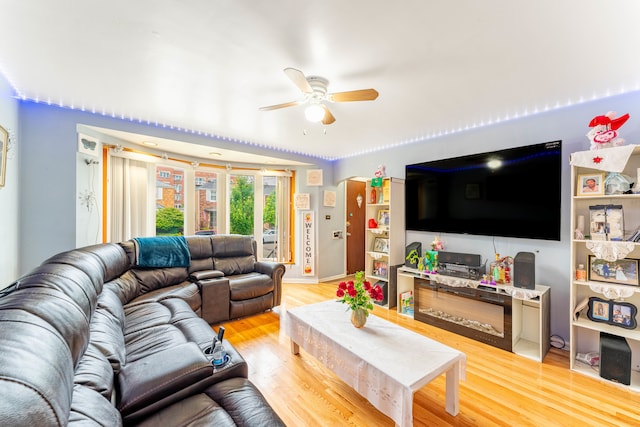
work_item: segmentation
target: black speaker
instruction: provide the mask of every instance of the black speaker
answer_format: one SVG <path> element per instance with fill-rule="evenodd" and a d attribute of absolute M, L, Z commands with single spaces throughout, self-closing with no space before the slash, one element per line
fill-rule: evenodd
<path fill-rule="evenodd" d="M 372 285 L 373 286 L 377 286 L 379 285 L 382 290 L 383 294 L 383 300 L 381 301 L 374 301 L 376 304 L 384 306 L 387 305 L 388 301 L 388 283 L 384 281 L 379 281 Z"/>
<path fill-rule="evenodd" d="M 631 350 L 625 338 L 602 332 L 600 334 L 600 348 L 599 373 L 602 378 L 630 386 L 631 372 Z"/>
<path fill-rule="evenodd" d="M 456 264 L 468 266 L 481 266 L 481 256 L 476 254 L 472 254 L 438 251 L 438 262 L 448 264 Z"/>
<path fill-rule="evenodd" d="M 405 266 L 416 269 L 418 268 L 418 261 L 412 262 L 408 259 L 406 258 L 412 250 L 416 250 L 417 254 L 418 257 L 422 257 L 422 247 L 420 242 L 412 242 L 412 243 L 406 246 L 405 257 Z"/>
<path fill-rule="evenodd" d="M 530 289 L 535 289 L 535 254 L 530 252 L 518 252 L 514 258 L 513 271 L 513 283 L 515 287 Z"/>

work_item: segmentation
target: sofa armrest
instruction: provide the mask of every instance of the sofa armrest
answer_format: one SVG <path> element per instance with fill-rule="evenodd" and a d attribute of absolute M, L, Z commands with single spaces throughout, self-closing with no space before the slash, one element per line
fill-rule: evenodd
<path fill-rule="evenodd" d="M 202 280 L 210 279 L 215 278 L 219 278 L 224 276 L 224 272 L 217 270 L 205 270 L 201 271 L 196 271 L 192 273 L 191 274 L 189 278 L 190 280 L 194 282 Z"/>
<path fill-rule="evenodd" d="M 281 305 L 282 287 L 282 278 L 284 274 L 286 269 L 284 264 L 276 262 L 268 261 L 257 261 L 255 264 L 255 271 L 269 276 L 272 278 L 274 287 L 273 294 L 274 292 L 274 298 L 273 307 Z"/>
<path fill-rule="evenodd" d="M 230 301 L 230 291 L 228 278 L 221 277 L 197 281 L 196 284 L 200 287 L 201 301 L 201 316 L 208 324 L 213 324 L 228 320 L 230 315 L 229 309 Z"/>
<path fill-rule="evenodd" d="M 213 366 L 201 350 L 195 343 L 189 342 L 150 355 L 122 367 L 118 375 L 119 397 L 117 407 L 124 418 L 141 410 L 151 405 L 157 405 L 160 401 L 164 407 L 185 397 L 180 392 L 213 375 Z"/>

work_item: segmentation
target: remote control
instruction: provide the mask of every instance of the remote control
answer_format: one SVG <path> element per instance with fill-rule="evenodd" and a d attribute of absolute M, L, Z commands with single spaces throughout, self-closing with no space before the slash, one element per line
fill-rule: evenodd
<path fill-rule="evenodd" d="M 225 332 L 225 328 L 222 326 L 220 326 L 217 337 L 217 339 L 221 342 L 223 341 L 223 337 Z"/>

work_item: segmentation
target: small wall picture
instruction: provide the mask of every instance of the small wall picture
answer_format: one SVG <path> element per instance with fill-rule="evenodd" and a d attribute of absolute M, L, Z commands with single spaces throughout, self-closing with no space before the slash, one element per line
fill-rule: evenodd
<path fill-rule="evenodd" d="M 100 145 L 97 139 L 86 136 L 87 135 L 78 134 L 78 152 L 95 157 L 99 156 L 100 152 Z"/>
<path fill-rule="evenodd" d="M 596 173 L 594 174 L 579 174 L 577 181 L 577 190 L 576 194 L 579 196 L 587 196 L 604 195 L 604 181 L 605 173 Z"/>
<path fill-rule="evenodd" d="M 640 286 L 638 274 L 639 259 L 626 258 L 614 261 L 607 261 L 603 259 L 596 258 L 593 254 L 589 256 L 588 280 L 615 284 L 619 284 L 635 286 Z"/>
<path fill-rule="evenodd" d="M 389 251 L 389 239 L 380 237 L 376 237 L 374 241 L 374 245 L 373 250 L 375 252 L 388 253 Z"/>
<path fill-rule="evenodd" d="M 386 210 L 380 210 L 378 213 L 378 226 L 384 226 L 388 227 L 389 225 L 389 210 L 384 209 Z"/>

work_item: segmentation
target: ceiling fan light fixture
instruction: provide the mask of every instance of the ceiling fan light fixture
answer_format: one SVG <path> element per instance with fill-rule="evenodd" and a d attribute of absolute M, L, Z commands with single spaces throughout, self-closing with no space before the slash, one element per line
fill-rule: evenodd
<path fill-rule="evenodd" d="M 325 110 L 321 104 L 314 103 L 309 105 L 305 110 L 305 116 L 309 121 L 314 122 L 318 122 L 322 121 L 325 115 Z"/>

